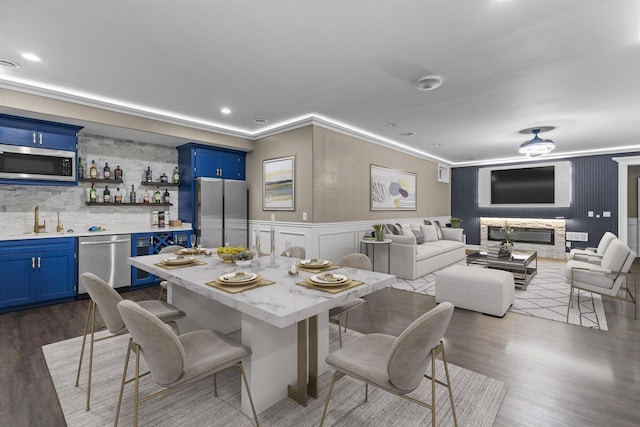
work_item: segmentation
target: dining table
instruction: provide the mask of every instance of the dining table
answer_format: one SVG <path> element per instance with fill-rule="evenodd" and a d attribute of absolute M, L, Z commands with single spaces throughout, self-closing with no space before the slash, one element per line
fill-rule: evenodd
<path fill-rule="evenodd" d="M 261 413 L 278 402 L 288 397 L 306 407 L 309 398 L 318 398 L 318 376 L 328 370 L 325 359 L 329 352 L 329 310 L 351 299 L 364 296 L 392 285 L 396 280 L 395 275 L 344 267 L 332 266 L 331 274 L 347 276 L 353 283 L 342 291 L 329 287 L 308 286 L 314 271 L 306 271 L 294 260 L 284 257 L 275 257 L 275 263 L 269 262 L 269 256 L 261 256 L 259 264 L 256 258 L 250 267 L 240 267 L 233 263 L 225 262 L 214 253 L 212 256 L 202 255 L 193 256 L 193 262 L 175 267 L 166 265 L 167 254 L 128 257 L 129 264 L 167 281 L 167 301 L 185 311 L 186 317 L 178 321 L 181 332 L 209 329 L 228 334 L 239 330 L 242 343 L 251 349 L 251 354 L 242 360 L 257 413 Z M 220 286 L 222 277 L 235 277 L 238 273 L 259 275 L 261 281 L 259 285 L 240 291 L 233 286 Z M 251 417 L 251 408 L 244 384 L 242 384 L 241 406 L 244 413 Z M 297 274 L 290 274 L 292 266 Z"/>

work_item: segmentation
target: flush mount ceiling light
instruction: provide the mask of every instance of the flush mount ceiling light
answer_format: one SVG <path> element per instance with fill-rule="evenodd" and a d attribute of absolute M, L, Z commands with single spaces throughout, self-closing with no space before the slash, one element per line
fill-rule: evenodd
<path fill-rule="evenodd" d="M 18 63 L 14 62 L 8 60 L 0 59 L 0 67 L 8 68 L 12 69 L 16 69 L 20 68 L 20 65 Z"/>
<path fill-rule="evenodd" d="M 36 55 L 32 53 L 25 53 L 21 55 L 24 59 L 35 62 L 40 62 L 41 60 L 41 58 Z"/>
<path fill-rule="evenodd" d="M 433 90 L 441 86 L 442 82 L 442 78 L 438 76 L 430 75 L 421 78 L 414 82 L 414 88 L 420 91 L 428 91 Z"/>
<path fill-rule="evenodd" d="M 527 157 L 539 157 L 550 153 L 555 147 L 555 143 L 549 139 L 543 139 L 538 136 L 538 133 L 553 129 L 553 127 L 546 127 L 544 128 L 540 127 L 527 130 L 529 132 L 534 134 L 534 138 L 521 144 L 519 149 L 519 153 L 527 155 Z M 521 133 L 525 133 L 522 130 Z"/>

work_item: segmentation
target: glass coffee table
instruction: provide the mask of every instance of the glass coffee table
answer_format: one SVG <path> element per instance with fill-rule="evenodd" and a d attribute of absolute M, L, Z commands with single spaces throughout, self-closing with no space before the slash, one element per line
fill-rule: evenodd
<path fill-rule="evenodd" d="M 486 251 L 480 251 L 467 255 L 466 260 L 468 265 L 473 264 L 481 265 L 490 268 L 507 271 L 513 274 L 515 286 L 520 286 L 526 289 L 531 280 L 537 274 L 537 251 L 533 250 L 512 250 L 511 257 L 501 258 L 489 257 Z"/>

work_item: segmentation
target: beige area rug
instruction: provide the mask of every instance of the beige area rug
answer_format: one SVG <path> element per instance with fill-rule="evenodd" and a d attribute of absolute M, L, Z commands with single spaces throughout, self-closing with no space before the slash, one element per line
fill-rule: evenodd
<path fill-rule="evenodd" d="M 81 337 L 74 338 L 42 347 L 46 362 L 58 396 L 68 427 L 109 426 L 113 424 L 128 337 L 126 335 L 97 343 L 95 348 L 91 411 L 85 411 L 86 373 L 84 369 L 79 387 L 74 387 Z M 141 404 L 139 418 L 140 426 L 253 426 L 253 421 L 240 411 L 240 375 L 234 370 L 228 370 L 218 375 L 218 398 L 213 397 L 213 380 L 208 379 Z M 407 426 L 430 425 L 430 410 L 372 387 L 369 391 L 369 401 L 364 403 L 364 383 L 345 377 L 336 383 L 325 426 Z M 456 410 L 460 426 L 491 426 L 507 391 L 505 383 L 454 365 L 449 364 Z M 319 400 L 312 399 L 306 408 L 287 398 L 259 415 L 260 426 L 318 426 L 332 374 L 331 370 L 319 377 Z M 438 426 L 453 426 L 453 421 L 447 392 L 444 387 L 436 386 L 436 422 Z M 132 425 L 132 406 L 133 386 L 127 385 L 119 425 L 126 426 Z M 425 381 L 411 396 L 429 401 L 431 396 L 430 382 Z M 141 395 L 162 389 L 148 376 L 141 380 Z M 337 326 L 330 324 L 330 347 L 332 351 L 338 348 Z M 437 378 L 445 380 L 442 362 L 437 364 Z M 349 330 L 343 340 L 350 341 L 360 334 Z M 134 371 L 130 363 L 130 374 Z"/>
<path fill-rule="evenodd" d="M 585 291 L 574 290 L 573 306 L 569 308 L 567 316 L 570 286 L 565 283 L 565 263 L 551 262 L 539 259 L 537 273 L 531 281 L 526 290 L 520 287 L 515 287 L 515 294 L 513 304 L 507 311 L 519 314 L 567 323 L 600 330 L 607 331 L 608 327 L 602 301 L 600 295 Z M 435 278 L 437 271 L 413 280 L 398 279 L 393 288 L 427 295 L 435 296 Z M 466 261 L 460 261 L 456 265 L 466 265 Z M 478 266 L 470 266 L 470 268 L 483 268 Z"/>

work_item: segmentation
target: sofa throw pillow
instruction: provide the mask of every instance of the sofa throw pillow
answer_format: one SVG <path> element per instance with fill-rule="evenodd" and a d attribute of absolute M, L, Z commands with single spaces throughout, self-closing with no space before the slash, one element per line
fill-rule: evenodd
<path fill-rule="evenodd" d="M 424 241 L 427 242 L 438 241 L 435 225 L 421 225 L 421 231 L 424 237 Z"/>
<path fill-rule="evenodd" d="M 401 232 L 396 225 L 392 224 L 386 224 L 386 226 L 390 234 L 396 235 L 400 235 L 402 234 Z"/>
<path fill-rule="evenodd" d="M 442 240 L 444 239 L 440 224 L 439 225 L 439 221 L 434 221 L 434 226 L 436 230 L 438 240 Z"/>
<path fill-rule="evenodd" d="M 424 221 L 424 225 L 432 225 L 432 222 L 429 220 L 425 219 Z"/>
<path fill-rule="evenodd" d="M 411 233 L 412 232 L 416 239 L 416 244 L 421 244 L 425 242 L 425 239 L 423 233 L 419 230 L 411 229 Z"/>

